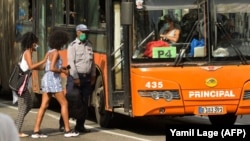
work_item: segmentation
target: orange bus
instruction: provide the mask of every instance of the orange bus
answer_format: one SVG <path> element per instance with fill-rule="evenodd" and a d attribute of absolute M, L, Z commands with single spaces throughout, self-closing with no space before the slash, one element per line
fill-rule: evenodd
<path fill-rule="evenodd" d="M 250 70 L 250 4 L 249 0 L 135 0 L 44 0 L 17 0 L 16 14 L 20 18 L 16 20 L 16 31 L 22 35 L 26 30 L 32 30 L 39 36 L 41 49 L 34 58 L 40 60 L 48 49 L 47 38 L 52 30 L 61 29 L 70 32 L 72 42 L 75 37 L 75 25 L 82 23 L 87 24 L 90 30 L 88 37 L 93 44 L 97 76 L 95 85 L 90 100 L 90 107 L 94 107 L 97 121 L 102 127 L 108 127 L 112 120 L 112 113 L 118 113 L 133 117 L 156 116 L 207 116 L 212 124 L 234 124 L 238 115 L 245 115 L 250 114 Z M 170 35 L 170 28 L 165 27 L 172 21 L 175 30 L 181 31 L 177 42 L 161 39 L 160 34 Z M 33 77 L 34 94 L 41 94 L 39 86 L 43 72 L 38 72 Z M 23 19 L 19 16 L 26 16 L 22 12 L 18 12 L 22 7 L 26 13 L 32 10 L 31 14 Z M 66 50 L 61 50 L 65 65 L 67 65 Z M 165 19 L 165 17 L 171 17 L 171 21 Z M 175 36 L 175 31 L 170 36 Z"/>

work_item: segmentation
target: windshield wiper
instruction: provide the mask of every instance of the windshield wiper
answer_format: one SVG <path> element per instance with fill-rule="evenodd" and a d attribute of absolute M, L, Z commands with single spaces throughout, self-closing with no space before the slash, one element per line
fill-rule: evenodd
<path fill-rule="evenodd" d="M 187 44 L 187 45 L 181 48 L 180 51 L 179 55 L 176 57 L 174 64 L 174 66 L 179 66 L 179 65 L 183 58 L 185 54 L 186 50 L 188 50 L 189 46 L 189 44 Z M 198 21 L 200 20 L 196 21 L 191 30 L 191 31 L 187 37 L 185 41 L 185 43 L 190 42 L 196 31 L 195 30 L 198 24 L 201 23 Z"/>
<path fill-rule="evenodd" d="M 141 50 L 141 46 L 150 38 L 155 35 L 155 31 L 151 31 L 153 32 L 149 33 L 149 35 L 141 41 L 141 43 L 137 46 L 136 47 L 134 54 L 132 58 L 137 58 Z"/>
<path fill-rule="evenodd" d="M 243 55 L 239 48 L 235 47 L 232 43 L 233 39 L 232 39 L 230 34 L 229 34 L 221 24 L 222 23 L 218 23 L 218 21 L 216 24 L 219 29 L 227 36 L 226 39 L 230 45 L 239 57 L 243 64 L 248 64 L 247 61 L 246 57 Z"/>

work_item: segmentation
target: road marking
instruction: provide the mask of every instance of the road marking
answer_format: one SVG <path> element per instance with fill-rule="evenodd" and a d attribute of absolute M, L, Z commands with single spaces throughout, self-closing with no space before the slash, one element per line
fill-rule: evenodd
<path fill-rule="evenodd" d="M 92 126 L 86 125 L 84 125 L 88 128 L 91 128 L 92 129 L 103 133 L 110 134 L 123 137 L 132 139 L 140 141 L 152 141 L 150 140 L 136 137 L 123 134 L 119 133 L 111 132 L 113 131 L 108 131 L 100 129 L 97 128 Z M 45 116 L 46 115 L 52 118 L 59 120 L 59 117 L 55 115 L 48 113 L 45 112 Z M 18 108 L 16 107 L 1 103 L 0 104 L 2 106 L 3 106 L 7 107 L 11 109 L 18 110 Z M 31 109 L 30 113 L 35 114 L 37 114 L 37 112 L 32 110 Z M 76 122 L 71 119 L 68 121 L 73 124 Z"/>

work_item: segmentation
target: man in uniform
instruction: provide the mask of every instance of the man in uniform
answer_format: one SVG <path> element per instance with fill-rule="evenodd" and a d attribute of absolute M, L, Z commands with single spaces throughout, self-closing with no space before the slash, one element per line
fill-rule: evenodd
<path fill-rule="evenodd" d="M 89 30 L 86 25 L 82 24 L 76 26 L 76 34 L 77 36 L 75 40 L 68 46 L 67 53 L 68 64 L 69 64 L 71 68 L 69 69 L 70 75 L 73 79 L 74 85 L 78 87 L 82 96 L 82 100 L 84 107 L 84 111 L 83 109 L 84 114 L 84 118 L 78 119 L 76 119 L 76 123 L 75 130 L 83 133 L 90 132 L 90 130 L 85 128 L 84 126 L 86 117 L 87 116 L 88 102 L 89 97 L 92 92 L 92 85 L 94 84 L 96 76 L 96 70 L 94 60 L 93 51 L 91 42 L 87 39 L 87 35 L 86 35 Z M 64 127 L 60 125 L 60 128 Z"/>

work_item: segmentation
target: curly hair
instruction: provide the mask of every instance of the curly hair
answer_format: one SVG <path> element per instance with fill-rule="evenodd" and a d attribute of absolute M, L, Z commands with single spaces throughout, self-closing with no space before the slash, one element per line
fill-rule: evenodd
<path fill-rule="evenodd" d="M 25 50 L 29 48 L 32 48 L 32 44 L 34 43 L 38 43 L 38 39 L 36 35 L 34 33 L 30 32 L 26 32 L 22 37 L 21 44 L 23 50 Z"/>
<path fill-rule="evenodd" d="M 64 45 L 69 41 L 69 36 L 67 32 L 65 31 L 59 30 L 55 30 L 57 31 L 53 31 L 50 36 L 49 41 L 49 45 L 51 49 L 56 49 L 60 50 L 63 46 Z"/>

